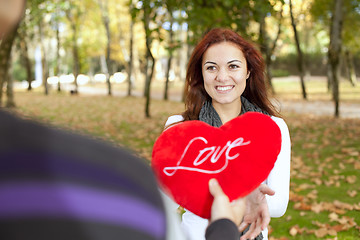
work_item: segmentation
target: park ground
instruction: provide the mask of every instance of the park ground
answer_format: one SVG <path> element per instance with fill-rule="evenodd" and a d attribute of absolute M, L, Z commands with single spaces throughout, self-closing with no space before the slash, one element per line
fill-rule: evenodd
<path fill-rule="evenodd" d="M 286 214 L 280 218 L 271 220 L 270 227 L 270 239 L 297 239 L 360 239 L 360 104 L 360 86 L 352 87 L 346 82 L 341 82 L 341 91 L 340 118 L 333 118 L 333 105 L 330 94 L 326 91 L 326 81 L 322 78 L 307 81 L 309 100 L 302 100 L 299 82 L 294 77 L 274 80 L 278 105 L 281 109 L 281 113 L 289 127 L 292 145 L 290 200 Z M 170 90 L 171 101 L 160 100 L 162 95 L 162 85 L 154 82 L 152 94 L 154 98 L 150 106 L 151 118 L 144 118 L 144 111 L 145 99 L 141 97 L 126 97 L 126 84 L 114 85 L 114 97 L 105 96 L 105 86 L 101 88 L 90 85 L 80 87 L 80 94 L 74 97 L 67 92 L 58 93 L 53 89 L 48 97 L 38 90 L 27 92 L 23 90 L 17 90 L 15 96 L 17 107 L 15 111 L 24 117 L 35 119 L 58 127 L 76 131 L 112 142 L 113 144 L 126 147 L 149 162 L 151 158 L 151 153 L 154 142 L 161 132 L 168 116 L 182 112 L 184 108 L 183 104 L 179 101 L 181 94 L 180 87 L 173 83 Z M 134 89 L 134 95 L 141 95 L 142 89 Z"/>

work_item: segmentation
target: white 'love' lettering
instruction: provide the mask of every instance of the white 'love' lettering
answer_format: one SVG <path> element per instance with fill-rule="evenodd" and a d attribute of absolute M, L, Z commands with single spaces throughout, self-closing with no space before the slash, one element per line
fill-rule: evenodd
<path fill-rule="evenodd" d="M 207 174 L 216 174 L 223 171 L 228 165 L 229 160 L 234 160 L 241 154 L 237 153 L 233 155 L 230 155 L 230 151 L 237 147 L 247 145 L 251 143 L 251 141 L 244 142 L 244 138 L 240 137 L 232 141 L 228 141 L 221 149 L 221 146 L 214 146 L 206 147 L 200 150 L 196 158 L 194 159 L 193 164 L 194 167 L 181 166 L 184 157 L 193 143 L 196 141 L 201 141 L 208 145 L 208 141 L 203 137 L 196 137 L 191 139 L 184 150 L 182 155 L 180 159 L 174 167 L 164 167 L 163 172 L 168 176 L 172 176 L 179 170 L 192 171 L 199 172 Z M 223 154 L 225 155 L 224 165 L 218 169 L 210 170 L 202 169 L 201 167 L 210 157 L 210 162 L 214 164 L 218 161 Z"/>

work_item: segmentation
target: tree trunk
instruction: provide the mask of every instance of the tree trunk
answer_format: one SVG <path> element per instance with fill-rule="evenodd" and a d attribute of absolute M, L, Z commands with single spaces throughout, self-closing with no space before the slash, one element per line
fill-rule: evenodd
<path fill-rule="evenodd" d="M 73 36 L 72 42 L 73 46 L 73 68 L 74 82 L 75 90 L 74 88 L 74 93 L 77 94 L 78 92 L 78 87 L 77 78 L 79 74 L 80 70 L 80 61 L 78 52 L 77 39 L 77 35 L 78 33 L 76 23 L 73 22 L 72 24 Z"/>
<path fill-rule="evenodd" d="M 48 76 L 47 65 L 45 54 L 45 48 L 43 39 L 44 39 L 43 29 L 43 25 L 42 20 L 40 20 L 39 25 L 40 44 L 41 52 L 42 73 L 42 78 L 44 89 L 44 94 L 47 95 L 48 95 L 48 85 L 47 80 Z"/>
<path fill-rule="evenodd" d="M 57 41 L 56 56 L 56 60 L 55 73 L 54 73 L 58 78 L 57 90 L 60 94 L 61 90 L 61 86 L 59 73 L 60 63 L 60 37 L 59 26 L 59 22 L 57 22 L 56 37 Z"/>
<path fill-rule="evenodd" d="M 331 93 L 332 91 L 332 89 L 333 85 L 332 87 L 333 81 L 332 72 L 330 64 L 330 60 L 328 58 L 327 71 L 327 89 L 328 93 Z M 328 55 L 329 57 L 329 52 Z"/>
<path fill-rule="evenodd" d="M 110 79 L 111 74 L 112 76 L 112 71 L 110 66 L 110 62 L 111 58 L 110 59 L 111 49 L 111 45 L 110 24 L 109 14 L 108 7 L 108 1 L 106 0 L 98 0 L 98 4 L 99 4 L 101 10 L 102 18 L 106 33 L 107 38 L 106 57 L 106 63 L 108 72 L 106 74 L 106 81 L 108 89 L 108 95 L 111 96 L 112 94 L 111 84 Z M 102 2 L 105 1 L 105 3 Z"/>
<path fill-rule="evenodd" d="M 14 80 L 11 73 L 12 71 L 12 69 L 11 54 L 9 60 L 9 68 L 6 75 L 7 81 L 7 92 L 6 90 L 7 98 L 6 107 L 8 108 L 12 108 L 16 106 L 15 104 L 14 97 L 13 84 L 13 80 Z"/>
<path fill-rule="evenodd" d="M 305 85 L 304 77 L 305 73 L 304 66 L 303 54 L 300 45 L 300 41 L 298 35 L 297 29 L 295 21 L 293 14 L 292 5 L 292 0 L 289 0 L 290 9 L 291 21 L 292 27 L 294 32 L 294 36 L 296 44 L 298 56 L 297 62 L 299 71 L 301 84 L 303 99 L 307 100 L 307 95 Z"/>
<path fill-rule="evenodd" d="M 2 101 L 3 89 L 4 84 L 7 83 L 7 96 L 8 94 L 7 102 L 6 106 L 15 106 L 13 95 L 10 91 L 12 91 L 12 83 L 9 83 L 12 79 L 9 78 L 9 69 L 11 62 L 11 53 L 13 44 L 17 34 L 17 32 L 18 24 L 2 41 L 0 44 L 0 106 L 2 105 Z M 10 84 L 10 89 L 9 87 Z"/>
<path fill-rule="evenodd" d="M 273 94 L 276 94 L 275 91 L 274 87 L 272 83 L 272 55 L 274 54 L 277 44 L 278 41 L 280 37 L 281 31 L 282 22 L 283 16 L 283 8 L 281 8 L 279 15 L 280 13 L 280 15 L 278 27 L 278 31 L 276 37 L 273 42 L 268 55 L 267 56 L 266 60 L 267 68 L 267 72 L 268 82 L 270 86 L 271 90 Z"/>
<path fill-rule="evenodd" d="M 190 43 L 190 30 L 188 26 L 187 31 L 187 57 L 186 62 L 189 62 L 189 60 L 191 56 L 192 47 Z M 185 102 L 187 90 L 186 87 L 187 87 L 186 84 L 186 80 L 185 78 L 184 85 L 182 93 L 182 102 Z"/>
<path fill-rule="evenodd" d="M 169 9 L 170 15 L 170 34 L 169 43 L 169 47 L 168 52 L 169 50 L 169 56 L 167 66 L 166 79 L 165 83 L 164 96 L 164 100 L 168 100 L 168 93 L 170 72 L 173 55 L 174 44 L 173 41 L 174 34 L 173 31 L 173 22 L 174 22 L 172 10 Z"/>
<path fill-rule="evenodd" d="M 26 29 L 20 32 L 22 33 L 19 34 L 20 40 L 20 46 L 21 54 L 26 70 L 28 86 L 27 90 L 29 91 L 33 90 L 32 89 L 31 83 L 33 80 L 32 63 L 29 57 L 27 40 L 26 31 Z"/>
<path fill-rule="evenodd" d="M 345 52 L 346 63 L 348 76 L 348 79 L 354 88 L 357 84 L 356 73 L 354 67 L 353 59 L 352 55 L 348 49 Z"/>
<path fill-rule="evenodd" d="M 132 78 L 133 60 L 133 42 L 134 34 L 133 30 L 134 26 L 134 21 L 132 18 L 130 28 L 130 55 L 128 67 L 128 90 L 127 95 L 130 96 L 132 95 Z"/>
<path fill-rule="evenodd" d="M 144 26 L 146 37 L 146 50 L 147 48 L 146 56 L 146 76 L 145 83 L 144 94 L 146 98 L 145 109 L 145 114 L 146 118 L 150 118 L 150 94 L 152 77 L 154 72 L 155 62 L 155 60 L 152 54 L 151 49 L 151 39 L 149 26 L 150 22 L 150 17 L 149 15 L 150 7 L 149 3 L 144 2 L 144 17 L 143 22 L 144 20 Z M 150 69 L 150 65 L 151 63 L 151 67 Z"/>
<path fill-rule="evenodd" d="M 329 57 L 329 61 L 331 69 L 332 74 L 332 87 L 333 99 L 335 107 L 334 113 L 335 117 L 339 117 L 339 82 L 340 74 L 339 67 L 341 50 L 342 38 L 341 34 L 342 30 L 343 14 L 343 0 L 334 0 L 334 8 L 333 12 L 330 32 Z"/>
<path fill-rule="evenodd" d="M 264 57 L 265 55 L 266 67 L 266 75 L 268 83 L 270 87 L 272 93 L 274 93 L 275 92 L 271 81 L 272 77 L 271 76 L 271 68 L 270 70 L 271 64 L 271 57 L 272 53 L 270 51 L 268 44 L 269 40 L 267 35 L 266 32 L 266 23 L 265 19 L 266 17 L 266 13 L 261 13 L 259 24 L 259 39 L 260 49 L 263 55 Z"/>

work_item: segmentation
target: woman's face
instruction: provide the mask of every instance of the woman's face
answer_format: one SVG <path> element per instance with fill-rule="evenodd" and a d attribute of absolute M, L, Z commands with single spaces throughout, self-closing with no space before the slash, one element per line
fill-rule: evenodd
<path fill-rule="evenodd" d="M 242 51 L 238 46 L 233 43 L 227 42 L 221 42 L 223 43 L 218 43 L 211 46 L 207 49 L 203 56 L 202 65 L 202 73 L 204 81 L 204 86 L 206 91 L 212 99 L 213 104 L 228 104 L 236 101 L 240 101 L 240 97 L 246 86 L 246 80 L 249 76 L 246 60 Z"/>

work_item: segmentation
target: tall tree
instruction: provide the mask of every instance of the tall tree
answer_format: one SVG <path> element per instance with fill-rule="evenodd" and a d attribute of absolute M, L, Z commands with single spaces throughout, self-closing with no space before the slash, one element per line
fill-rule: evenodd
<path fill-rule="evenodd" d="M 332 84 L 332 88 L 333 98 L 335 106 L 335 111 L 334 113 L 335 117 L 339 117 L 339 80 L 340 76 L 339 71 L 339 66 L 341 50 L 342 40 L 342 30 L 343 14 L 344 16 L 343 9 L 343 0 L 334 0 L 333 12 L 330 32 L 330 36 L 329 51 L 328 50 L 329 58 L 329 63 L 331 68 Z"/>
<path fill-rule="evenodd" d="M 155 58 L 152 52 L 152 43 L 155 38 L 159 41 L 163 41 L 162 40 L 160 33 L 161 26 L 163 21 L 161 14 L 162 1 L 156 0 L 142 1 L 141 4 L 137 4 L 133 9 L 132 15 L 135 20 L 140 18 L 143 24 L 145 35 L 145 45 L 146 49 L 145 58 L 145 76 L 144 97 L 146 98 L 145 109 L 145 117 L 150 119 L 150 103 L 151 97 L 150 95 L 151 85 L 155 67 Z"/>
<path fill-rule="evenodd" d="M 174 38 L 173 26 L 174 22 L 174 15 L 173 11 L 172 1 L 167 1 L 166 5 L 167 7 L 169 18 L 169 25 L 170 23 L 169 30 L 168 50 L 169 55 L 167 63 L 166 78 L 165 82 L 164 95 L 164 100 L 168 100 L 168 93 L 170 77 L 170 72 L 173 56 L 173 52 L 175 47 Z"/>
<path fill-rule="evenodd" d="M 11 63 L 11 56 L 12 48 L 14 44 L 15 37 L 17 36 L 17 32 L 18 24 L 0 43 L 0 107 L 2 103 L 3 87 L 6 82 L 7 86 L 7 100 L 6 107 L 14 107 L 15 103 L 13 95 L 12 82 L 12 77 L 9 72 L 10 67 Z"/>
<path fill-rule="evenodd" d="M 307 94 L 305 86 L 305 82 L 304 78 L 305 74 L 303 53 L 301 49 L 300 40 L 298 34 L 297 27 L 293 12 L 293 7 L 292 0 L 289 0 L 290 11 L 291 23 L 293 29 L 296 46 L 298 57 L 297 61 L 300 78 L 303 99 L 307 100 Z"/>
<path fill-rule="evenodd" d="M 146 65 L 145 69 L 146 73 L 145 86 L 145 92 L 144 90 L 146 100 L 145 107 L 145 116 L 150 119 L 150 96 L 151 84 L 154 71 L 155 63 L 155 59 L 151 51 L 151 47 L 152 41 L 150 26 L 151 18 L 151 7 L 149 2 L 144 0 L 143 5 L 143 15 L 144 13 L 143 20 L 146 39 Z"/>
<path fill-rule="evenodd" d="M 79 32 L 80 22 L 84 12 L 78 4 L 76 4 L 74 0 L 68 0 L 67 2 L 66 11 L 66 15 L 68 19 L 71 26 L 70 26 L 72 30 L 72 44 L 73 64 L 74 86 L 75 87 L 74 92 L 78 94 L 78 87 L 77 78 L 80 73 L 81 66 L 80 65 L 79 48 L 78 44 Z"/>
<path fill-rule="evenodd" d="M 134 42 L 134 19 L 135 18 L 131 17 L 130 28 L 130 33 L 129 48 L 129 52 L 128 71 L 128 88 L 127 95 L 130 96 L 132 95 L 132 88 L 133 88 L 132 84 L 133 64 L 134 48 L 133 50 Z M 133 2 L 134 1 L 130 0 L 129 5 L 131 15 L 132 14 L 134 6 L 133 7 Z"/>
<path fill-rule="evenodd" d="M 255 3 L 253 8 L 255 20 L 259 22 L 259 36 L 258 41 L 260 45 L 260 49 L 265 59 L 266 65 L 266 71 L 268 83 L 273 94 L 276 94 L 272 82 L 272 75 L 271 71 L 272 63 L 272 56 L 276 48 L 281 32 L 281 28 L 283 15 L 282 12 L 283 12 L 282 1 L 280 1 L 281 5 L 280 9 L 278 13 L 274 10 L 274 6 L 269 2 L 265 1 L 260 1 Z M 278 19 L 278 29 L 274 40 L 271 40 L 267 32 L 268 31 L 268 27 L 266 23 L 266 18 L 270 15 L 276 16 Z"/>
<path fill-rule="evenodd" d="M 56 51 L 56 59 L 54 71 L 54 75 L 59 77 L 58 78 L 57 91 L 60 92 L 61 92 L 61 84 L 59 76 L 60 72 L 60 48 L 61 44 L 60 35 L 60 23 L 61 11 L 61 7 L 60 0 L 56 0 L 55 13 L 53 20 L 56 33 L 56 44 L 57 42 Z"/>
<path fill-rule="evenodd" d="M 111 96 L 112 94 L 111 84 L 110 79 L 110 75 L 112 74 L 110 65 L 111 57 L 110 59 L 111 49 L 111 41 L 110 24 L 109 9 L 108 4 L 108 0 L 98 0 L 98 4 L 99 4 L 102 16 L 102 20 L 105 28 L 106 34 L 107 43 L 106 44 L 106 51 L 105 55 L 106 63 L 106 80 L 108 88 L 108 95 Z"/>
<path fill-rule="evenodd" d="M 45 45 L 44 28 L 44 24 L 42 19 L 40 19 L 38 27 L 39 31 L 40 44 L 41 52 L 41 56 L 42 74 L 42 78 L 43 82 L 44 90 L 45 95 L 48 95 L 49 91 L 48 88 L 48 84 L 47 80 L 49 75 L 48 71 L 48 67 L 47 60 L 45 52 L 46 52 Z"/>
<path fill-rule="evenodd" d="M 345 51 L 344 51 L 346 63 L 348 79 L 353 87 L 357 86 L 357 82 L 355 69 L 352 55 L 349 49 L 345 49 Z"/>
<path fill-rule="evenodd" d="M 22 61 L 25 67 L 26 71 L 28 86 L 28 91 L 32 91 L 32 86 L 31 84 L 33 80 L 34 76 L 33 75 L 33 69 L 32 71 L 33 65 L 29 55 L 29 49 L 28 44 L 29 40 L 28 35 L 27 21 L 22 21 L 22 22 L 18 32 L 19 36 L 20 44 L 20 51 L 23 61 Z"/>

